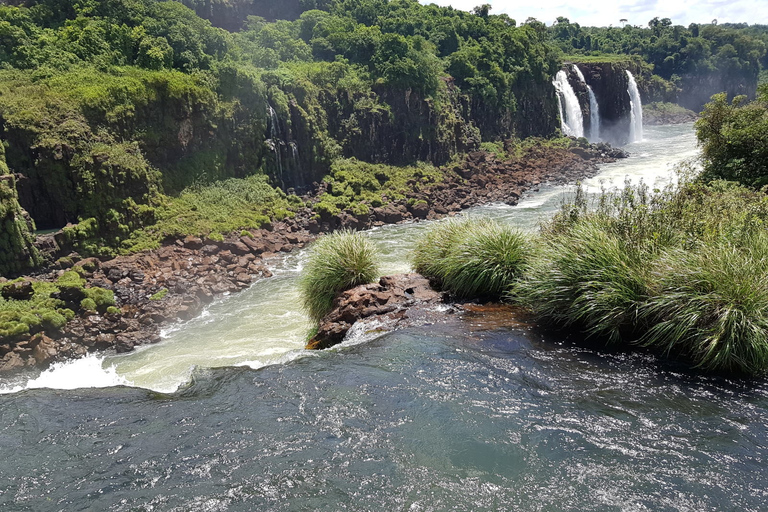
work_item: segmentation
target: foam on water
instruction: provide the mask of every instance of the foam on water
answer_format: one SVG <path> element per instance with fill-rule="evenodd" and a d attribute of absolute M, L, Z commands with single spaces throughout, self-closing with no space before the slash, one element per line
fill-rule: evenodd
<path fill-rule="evenodd" d="M 119 375 L 113 365 L 104 366 L 104 356 L 92 354 L 82 358 L 54 364 L 35 378 L 31 379 L 25 383 L 7 386 L 0 386 L 0 393 L 11 393 L 20 391 L 24 389 L 40 389 L 44 388 L 68 390 L 87 388 L 103 388 L 117 386 L 132 386 L 131 382 L 123 376 Z"/>

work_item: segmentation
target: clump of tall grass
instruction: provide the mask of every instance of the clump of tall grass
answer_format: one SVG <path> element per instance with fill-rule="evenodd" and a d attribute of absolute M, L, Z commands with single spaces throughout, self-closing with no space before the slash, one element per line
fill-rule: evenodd
<path fill-rule="evenodd" d="M 768 370 L 768 233 L 768 199 L 766 195 L 724 182 L 705 184 L 685 181 L 652 194 L 645 185 L 626 184 L 623 190 L 601 193 L 590 203 L 583 191 L 542 229 L 541 248 L 524 279 L 516 284 L 511 294 L 545 321 L 581 328 L 585 333 L 616 341 L 641 344 L 686 357 L 702 369 L 754 374 Z"/>
<path fill-rule="evenodd" d="M 638 309 L 647 295 L 648 281 L 647 262 L 641 252 L 624 243 L 622 239 L 608 230 L 606 223 L 596 218 L 576 222 L 567 231 L 544 240 L 537 259 L 532 264 L 525 278 L 517 283 L 512 293 L 513 297 L 527 306 L 541 318 L 563 326 L 577 325 L 590 334 L 604 336 L 615 342 L 630 334 L 638 325 Z"/>
<path fill-rule="evenodd" d="M 379 271 L 375 249 L 372 243 L 360 233 L 343 230 L 321 237 L 311 246 L 309 259 L 300 281 L 300 290 L 304 309 L 314 321 L 319 321 L 332 309 L 334 300 L 338 294 L 347 289 L 363 284 L 370 283 L 379 277 Z"/>
<path fill-rule="evenodd" d="M 418 242 L 412 254 L 412 262 L 416 271 L 429 278 L 444 290 L 461 297 L 471 297 L 500 298 L 523 272 L 533 249 L 528 236 L 508 226 L 486 218 L 469 217 L 458 219 L 452 219 L 436 225 Z"/>
<path fill-rule="evenodd" d="M 642 338 L 642 342 L 668 353 L 681 353 L 704 370 L 757 374 L 768 369 L 768 235 L 761 231 L 740 247 L 733 244 L 717 242 L 703 244 L 694 251 L 678 249 L 670 251 L 656 261 L 653 271 L 656 288 L 641 308 L 641 313 L 651 327 Z"/>

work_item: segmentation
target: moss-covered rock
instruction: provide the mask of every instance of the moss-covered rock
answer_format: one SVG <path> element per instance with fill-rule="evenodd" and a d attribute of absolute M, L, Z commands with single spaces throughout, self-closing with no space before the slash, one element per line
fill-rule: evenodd
<path fill-rule="evenodd" d="M 15 177 L 11 174 L 5 160 L 5 147 L 0 139 L 0 276 L 8 275 L 36 267 L 41 263 L 41 257 L 33 244 L 34 238 L 32 232 L 34 226 L 29 217 L 19 203 Z"/>

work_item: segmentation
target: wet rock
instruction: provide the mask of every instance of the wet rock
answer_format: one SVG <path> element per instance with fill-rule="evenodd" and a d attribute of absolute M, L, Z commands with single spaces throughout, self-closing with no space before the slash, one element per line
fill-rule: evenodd
<path fill-rule="evenodd" d="M 307 345 L 307 349 L 321 349 L 330 347 L 341 342 L 348 331 L 356 321 L 373 316 L 380 316 L 418 304 L 437 303 L 443 301 L 443 295 L 431 289 L 428 280 L 419 274 L 401 274 L 392 276 L 382 277 L 378 283 L 359 286 L 344 292 L 335 300 L 333 310 L 321 320 L 317 333 Z"/>
<path fill-rule="evenodd" d="M 26 366 L 25 361 L 20 355 L 14 352 L 9 352 L 0 361 L 0 373 L 10 373 L 21 370 Z"/>

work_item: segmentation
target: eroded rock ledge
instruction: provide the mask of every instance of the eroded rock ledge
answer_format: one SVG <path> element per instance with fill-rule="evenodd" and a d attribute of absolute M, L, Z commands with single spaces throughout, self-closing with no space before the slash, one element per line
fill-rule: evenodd
<path fill-rule="evenodd" d="M 490 329 L 505 327 L 529 326 L 528 314 L 519 308 L 505 304 L 461 302 L 454 301 L 448 294 L 432 289 L 427 278 L 415 273 L 384 276 L 376 283 L 359 286 L 344 292 L 335 300 L 333 310 L 321 320 L 317 333 L 306 345 L 306 349 L 325 349 L 341 343 L 349 336 L 372 334 L 378 335 L 407 327 L 443 324 L 468 319 L 479 319 L 483 328 Z"/>
<path fill-rule="evenodd" d="M 270 260 L 280 253 L 303 247 L 319 233 L 342 228 L 363 229 L 386 224 L 422 219 L 436 219 L 475 205 L 491 202 L 516 203 L 525 191 L 546 183 L 568 183 L 594 175 L 598 164 L 628 156 L 623 152 L 605 145 L 568 148 L 530 148 L 522 157 L 503 161 L 486 152 L 471 153 L 461 164 L 445 170 L 445 179 L 439 183 L 415 190 L 404 199 L 373 210 L 367 215 L 356 215 L 348 211 L 329 217 L 317 217 L 311 208 L 302 209 L 294 218 L 219 241 L 195 237 L 168 241 L 159 249 L 106 261 L 69 254 L 53 267 L 30 278 L 52 282 L 72 266 L 78 267 L 89 285 L 113 290 L 120 314 L 89 314 L 72 319 L 61 331 L 39 331 L 16 337 L 0 339 L 0 374 L 35 367 L 44 368 L 55 362 L 81 356 L 93 351 L 108 350 L 128 352 L 138 345 L 160 341 L 160 329 L 171 323 L 195 317 L 215 298 L 242 290 L 258 279 L 270 277 Z M 398 278 L 385 278 L 371 296 L 350 297 L 347 308 L 339 313 L 339 321 L 352 325 L 357 318 L 359 305 L 366 303 L 362 310 L 388 321 L 406 321 L 425 309 L 412 306 L 416 304 L 433 305 L 442 301 L 440 295 L 429 289 L 424 279 L 408 284 Z M 345 326 L 338 322 L 327 324 L 326 340 L 338 339 Z M 50 251 L 56 251 L 55 240 L 50 235 L 39 242 Z M 310 205 L 324 191 L 321 184 L 314 194 L 304 198 Z M 387 318 L 378 312 L 389 309 Z M 317 347 L 325 346 L 326 341 L 317 341 Z"/>

